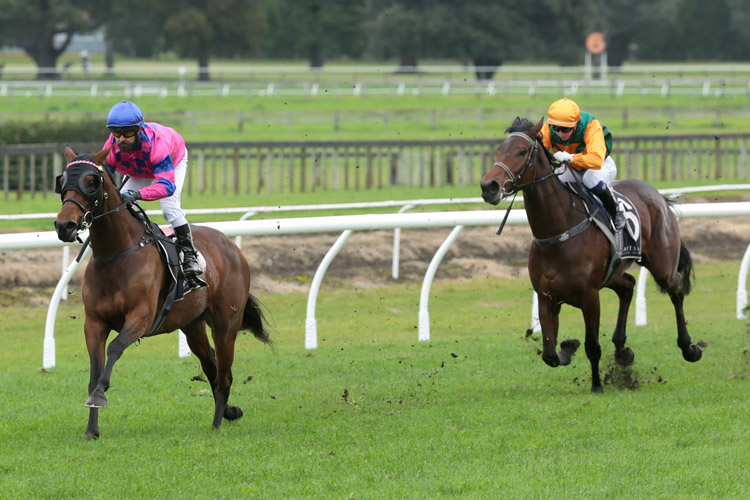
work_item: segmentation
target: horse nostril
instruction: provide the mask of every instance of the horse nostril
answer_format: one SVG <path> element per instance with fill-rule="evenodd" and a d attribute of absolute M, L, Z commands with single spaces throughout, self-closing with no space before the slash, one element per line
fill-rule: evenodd
<path fill-rule="evenodd" d="M 75 231 L 78 227 L 76 223 L 72 221 L 68 221 L 62 222 L 55 221 L 54 226 L 59 233 L 61 231 L 69 233 Z"/>
<path fill-rule="evenodd" d="M 496 194 L 499 190 L 499 185 L 496 181 L 491 181 L 486 183 L 482 183 L 481 186 L 483 193 L 490 194 Z"/>

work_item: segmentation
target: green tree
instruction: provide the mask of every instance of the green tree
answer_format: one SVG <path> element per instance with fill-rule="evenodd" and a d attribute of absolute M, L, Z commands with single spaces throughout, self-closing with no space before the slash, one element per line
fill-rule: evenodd
<path fill-rule="evenodd" d="M 380 59 L 398 58 L 400 67 L 399 71 L 411 72 L 416 71 L 419 59 L 423 57 L 429 52 L 428 43 L 429 24 L 424 22 L 424 12 L 429 12 L 429 2 L 418 0 L 368 0 L 366 7 L 365 20 L 362 25 L 368 36 L 368 56 Z"/>
<path fill-rule="evenodd" d="M 326 58 L 361 58 L 366 44 L 366 37 L 360 28 L 364 11 L 364 0 L 265 0 L 263 5 L 268 17 L 268 31 L 262 43 L 262 52 L 265 57 L 286 59 L 297 58 L 309 59 L 311 67 L 319 67 L 323 65 Z"/>
<path fill-rule="evenodd" d="M 74 34 L 91 32 L 101 26 L 101 17 L 99 13 L 105 3 L 97 0 L 0 0 L 0 43 L 7 45 L 21 47 L 37 64 L 37 79 L 51 79 L 58 78 L 57 61 L 59 57 L 68 47 Z"/>
<path fill-rule="evenodd" d="M 209 63 L 211 57 L 248 57 L 256 54 L 267 26 L 265 14 L 260 8 L 260 0 L 169 0 L 162 3 L 170 12 L 164 24 L 165 43 L 168 48 L 173 48 L 180 56 L 198 59 L 199 79 L 205 81 L 210 80 Z"/>

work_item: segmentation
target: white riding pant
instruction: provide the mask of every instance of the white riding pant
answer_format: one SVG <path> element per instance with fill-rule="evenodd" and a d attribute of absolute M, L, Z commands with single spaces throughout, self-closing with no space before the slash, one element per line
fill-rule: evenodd
<path fill-rule="evenodd" d="M 171 224 L 174 229 L 188 223 L 183 210 L 181 208 L 181 192 L 183 187 L 186 174 L 188 155 L 187 150 L 185 150 L 183 158 L 174 168 L 175 184 L 176 188 L 173 194 L 160 200 L 160 204 L 165 220 Z M 122 192 L 129 190 L 139 190 L 154 183 L 156 179 L 140 178 L 134 178 L 130 177 L 125 183 L 121 189 Z"/>
<path fill-rule="evenodd" d="M 557 170 L 562 172 L 557 178 L 562 182 L 581 182 L 589 189 L 595 187 L 599 182 L 603 182 L 608 186 L 615 180 L 617 173 L 617 166 L 610 155 L 604 161 L 601 169 L 586 169 L 582 171 L 577 170 L 567 165 L 567 164 Z"/>

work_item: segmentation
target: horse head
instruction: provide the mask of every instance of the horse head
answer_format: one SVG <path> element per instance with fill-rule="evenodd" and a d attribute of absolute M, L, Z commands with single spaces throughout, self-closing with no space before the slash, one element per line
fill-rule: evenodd
<path fill-rule="evenodd" d="M 111 179 L 102 166 L 109 152 L 109 148 L 101 151 L 93 155 L 87 154 L 76 155 L 70 147 L 66 146 L 65 153 L 68 163 L 63 173 L 56 178 L 55 185 L 55 192 L 60 194 L 62 202 L 61 210 L 57 216 L 54 226 L 60 240 L 70 243 L 76 239 L 78 232 L 89 227 L 96 216 L 103 211 L 105 202 L 109 197 L 106 186 L 113 186 Z"/>
<path fill-rule="evenodd" d="M 513 123 L 505 132 L 510 132 L 509 136 L 496 148 L 494 164 L 481 181 L 482 196 L 485 202 L 496 205 L 504 198 L 522 189 L 532 181 L 534 174 L 533 166 L 537 159 L 537 154 L 540 146 L 537 137 L 543 124 L 543 118 L 535 125 L 527 119 L 517 117 Z"/>

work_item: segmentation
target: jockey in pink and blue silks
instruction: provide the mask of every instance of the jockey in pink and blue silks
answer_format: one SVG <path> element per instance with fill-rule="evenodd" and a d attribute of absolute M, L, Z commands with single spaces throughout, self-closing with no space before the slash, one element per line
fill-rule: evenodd
<path fill-rule="evenodd" d="M 174 228 L 178 243 L 182 248 L 184 256 L 183 263 L 183 273 L 187 276 L 196 276 L 202 273 L 194 247 L 190 227 L 180 204 L 181 193 L 186 173 L 188 155 L 184 140 L 178 132 L 170 128 L 154 122 L 144 122 L 142 112 L 135 103 L 123 101 L 112 106 L 107 119 L 107 127 L 111 134 L 103 147 L 111 147 L 107 160 L 110 171 L 116 171 L 129 177 L 121 189 L 121 196 L 123 203 L 135 203 L 139 200 L 149 201 L 159 200 L 164 217 Z"/>

